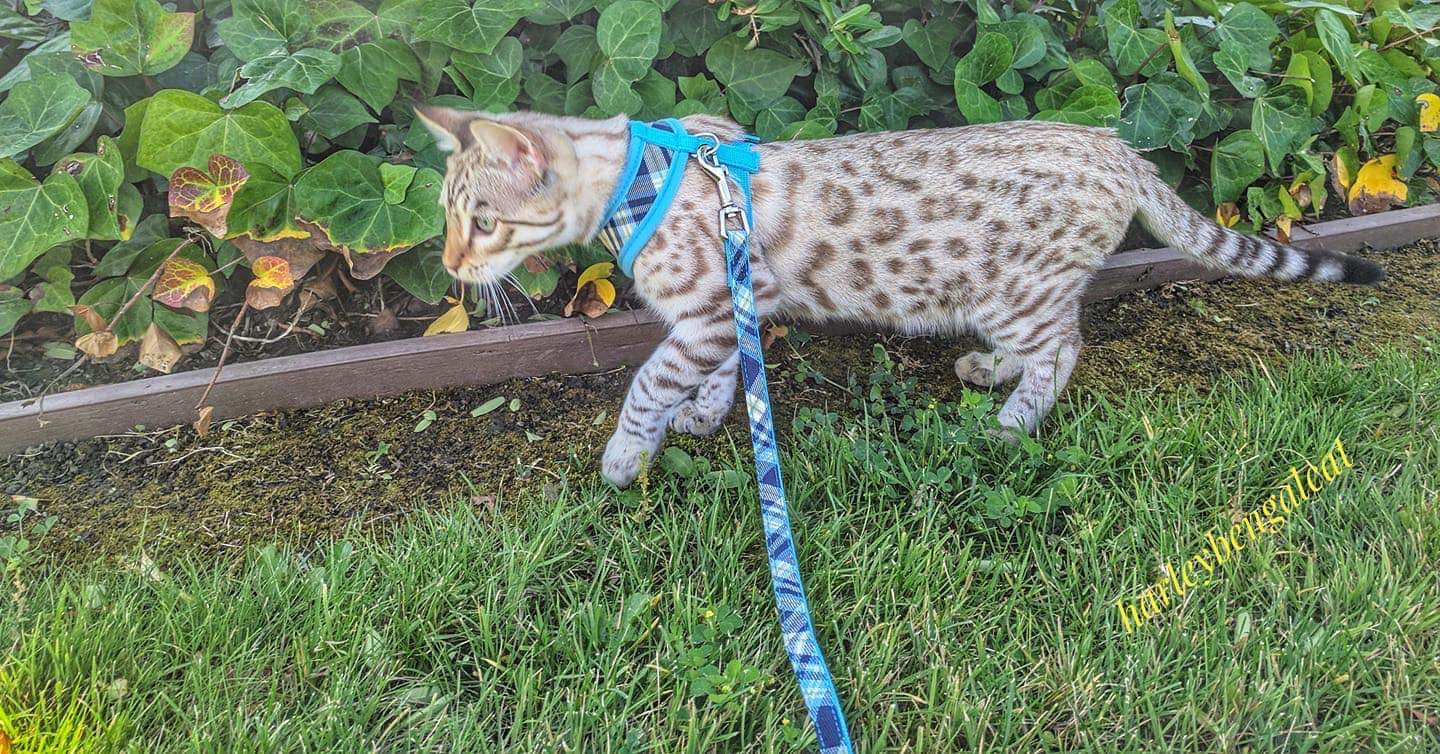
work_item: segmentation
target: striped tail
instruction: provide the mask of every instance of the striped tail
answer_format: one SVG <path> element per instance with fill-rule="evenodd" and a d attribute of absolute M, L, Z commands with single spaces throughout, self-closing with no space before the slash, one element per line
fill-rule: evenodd
<path fill-rule="evenodd" d="M 1268 277 L 1286 281 L 1307 280 L 1364 284 L 1377 284 L 1387 276 L 1381 267 L 1365 259 L 1334 252 L 1302 249 L 1261 236 L 1251 236 L 1224 228 L 1192 209 L 1166 184 L 1155 174 L 1152 166 L 1144 160 L 1136 160 L 1141 163 L 1137 184 L 1138 213 L 1143 224 L 1157 238 L 1207 266 L 1247 277 Z"/>

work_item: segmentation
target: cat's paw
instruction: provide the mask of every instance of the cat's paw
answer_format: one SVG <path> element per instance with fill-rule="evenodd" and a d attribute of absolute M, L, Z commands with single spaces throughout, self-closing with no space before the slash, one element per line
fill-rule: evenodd
<path fill-rule="evenodd" d="M 958 358 L 954 364 L 954 371 L 961 380 L 967 383 L 984 387 L 991 387 L 999 384 L 1001 375 L 997 374 L 996 359 L 993 354 L 977 352 L 972 352 Z"/>
<path fill-rule="evenodd" d="M 630 486 L 654 456 L 658 447 L 652 447 L 640 439 L 617 431 L 609 440 L 602 458 L 601 473 L 606 480 L 617 487 L 623 489 Z"/>
<path fill-rule="evenodd" d="M 701 406 L 695 398 L 683 402 L 675 411 L 669 423 L 670 430 L 696 436 L 706 436 L 712 434 L 722 426 L 728 413 L 728 405 L 722 409 Z"/>

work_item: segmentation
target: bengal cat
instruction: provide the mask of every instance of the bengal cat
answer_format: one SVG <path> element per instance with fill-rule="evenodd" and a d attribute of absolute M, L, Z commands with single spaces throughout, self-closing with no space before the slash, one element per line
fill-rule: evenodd
<path fill-rule="evenodd" d="M 1209 266 L 1244 276 L 1376 284 L 1385 273 L 1370 261 L 1335 253 L 1305 250 L 1222 228 L 1187 206 L 1150 164 L 1108 129 L 1029 121 L 760 144 L 761 170 L 752 180 L 755 223 L 751 254 L 759 313 L 819 321 L 838 319 L 868 323 L 907 333 L 977 333 L 994 351 L 963 354 L 953 365 L 961 380 L 984 387 L 1019 379 L 999 413 L 998 423 L 1009 431 L 1032 432 L 1056 401 L 1080 354 L 1079 304 L 1083 290 L 1136 216 L 1158 238 Z M 595 238 L 627 153 L 627 118 L 593 120 L 528 113 L 486 114 L 427 107 L 418 113 L 450 155 L 441 201 L 448 215 L 443 263 L 459 280 L 494 285 L 531 254 Z M 635 375 L 604 456 L 601 473 L 613 484 L 627 487 L 661 447 L 667 428 L 700 436 L 716 431 L 729 412 L 736 393 L 738 356 L 724 261 L 715 226 L 716 186 L 702 170 L 690 169 L 664 221 L 634 262 L 634 291 L 669 324 L 669 334 Z M 687 131 L 738 140 L 743 130 L 728 119 L 701 115 L 682 119 Z"/>

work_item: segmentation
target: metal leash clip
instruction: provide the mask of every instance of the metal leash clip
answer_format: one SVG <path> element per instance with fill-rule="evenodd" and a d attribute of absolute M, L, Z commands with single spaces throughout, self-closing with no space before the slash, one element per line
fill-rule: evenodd
<path fill-rule="evenodd" d="M 716 182 L 721 204 L 717 214 L 719 235 L 723 240 L 731 232 L 737 230 L 747 235 L 750 233 L 749 218 L 742 208 L 734 202 L 731 192 L 728 170 L 719 162 L 717 154 L 719 143 L 718 137 L 708 133 L 694 134 L 697 139 L 707 143 L 702 144 L 695 153 L 695 157 L 701 168 L 711 176 Z M 731 228 L 732 219 L 737 227 Z"/>

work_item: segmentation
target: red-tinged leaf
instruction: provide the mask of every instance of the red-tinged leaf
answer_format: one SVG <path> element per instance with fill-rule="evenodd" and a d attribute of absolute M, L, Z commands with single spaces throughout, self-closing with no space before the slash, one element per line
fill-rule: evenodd
<path fill-rule="evenodd" d="M 188 309 L 195 312 L 207 312 L 216 293 L 216 283 L 203 265 L 187 258 L 176 256 L 165 262 L 156 283 L 152 297 L 157 301 L 170 307 Z"/>
<path fill-rule="evenodd" d="M 266 256 L 255 260 L 252 264 L 252 272 L 254 276 L 247 288 L 246 299 L 252 309 L 261 310 L 278 306 L 293 289 L 296 283 L 291 275 L 289 262 L 281 257 Z"/>
<path fill-rule="evenodd" d="M 180 345 L 167 333 L 152 321 L 141 340 L 138 362 L 161 373 L 169 374 L 182 356 Z"/>
<path fill-rule="evenodd" d="M 227 231 L 226 219 L 236 192 L 250 177 L 241 162 L 217 153 L 209 159 L 209 173 L 188 166 L 177 169 L 170 178 L 168 200 L 171 217 L 188 217 L 218 237 L 223 237 Z"/>

